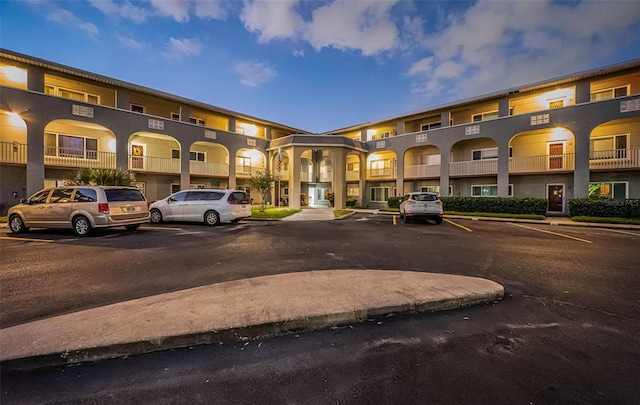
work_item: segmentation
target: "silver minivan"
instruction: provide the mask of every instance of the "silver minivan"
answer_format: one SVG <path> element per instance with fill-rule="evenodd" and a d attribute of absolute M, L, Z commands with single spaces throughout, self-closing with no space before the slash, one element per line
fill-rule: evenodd
<path fill-rule="evenodd" d="M 150 219 L 152 223 L 159 223 L 165 221 L 203 222 L 208 225 L 214 226 L 224 222 L 235 222 L 251 216 L 251 203 L 248 195 L 242 191 L 223 189 L 192 189 L 177 192 L 164 199 L 154 202 L 150 206 Z"/>
<path fill-rule="evenodd" d="M 149 221 L 149 213 L 147 201 L 141 191 L 134 187 L 110 186 L 64 186 L 43 189 L 20 203 L 10 208 L 8 212 L 8 221 L 11 232 L 16 233 L 25 232 L 32 228 L 71 228 L 77 236 L 88 236 L 97 228 L 123 226 L 129 230 L 136 230 L 141 224 Z"/>

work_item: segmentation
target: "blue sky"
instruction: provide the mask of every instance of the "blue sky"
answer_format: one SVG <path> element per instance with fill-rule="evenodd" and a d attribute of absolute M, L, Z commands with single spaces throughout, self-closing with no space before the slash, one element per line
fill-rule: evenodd
<path fill-rule="evenodd" d="M 416 1 L 356 0 L 309 1 L 287 0 L 260 1 L 220 0 L 117 0 L 0 0 L 0 47 L 181 96 L 312 132 L 323 132 L 403 114 L 516 86 L 640 58 L 640 2 L 624 0 L 602 1 Z"/>

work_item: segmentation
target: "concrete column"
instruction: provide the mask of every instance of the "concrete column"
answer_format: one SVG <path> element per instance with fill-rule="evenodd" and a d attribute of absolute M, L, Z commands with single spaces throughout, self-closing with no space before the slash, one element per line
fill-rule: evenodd
<path fill-rule="evenodd" d="M 270 127 L 266 127 L 265 130 L 265 139 L 267 140 L 271 140 L 272 138 L 271 128 Z"/>
<path fill-rule="evenodd" d="M 451 112 L 447 111 L 441 113 L 441 125 L 442 127 L 446 127 L 450 126 L 451 114 Z"/>
<path fill-rule="evenodd" d="M 27 86 L 28 90 L 40 93 L 44 93 L 44 70 L 39 67 L 29 66 L 27 73 Z"/>
<path fill-rule="evenodd" d="M 228 131 L 232 133 L 235 133 L 236 131 L 236 122 L 235 118 L 231 117 L 229 117 L 228 120 Z"/>
<path fill-rule="evenodd" d="M 440 149 L 441 156 L 440 173 L 440 196 L 448 196 L 449 184 L 449 176 L 450 154 L 450 150 L 451 146 L 447 146 Z"/>
<path fill-rule="evenodd" d="M 185 190 L 190 188 L 190 154 L 188 145 L 186 146 L 180 143 L 180 184 L 181 190 Z"/>
<path fill-rule="evenodd" d="M 405 122 L 403 121 L 399 121 L 396 126 L 396 135 L 401 135 L 406 133 L 406 129 Z"/>
<path fill-rule="evenodd" d="M 499 100 L 498 116 L 501 117 L 506 117 L 510 115 L 510 102 L 508 98 L 503 99 Z"/>
<path fill-rule="evenodd" d="M 129 104 L 130 100 L 130 95 L 128 91 L 124 89 L 120 88 L 117 91 L 117 93 L 116 108 L 125 110 L 129 110 L 130 108 Z"/>
<path fill-rule="evenodd" d="M 333 163 L 332 190 L 334 194 L 334 208 L 338 208 L 341 209 L 346 207 L 346 157 L 348 153 L 348 150 L 340 148 L 335 150 L 333 154 Z"/>
<path fill-rule="evenodd" d="M 301 156 L 304 151 L 304 148 L 297 148 L 292 146 L 288 151 L 289 159 L 289 208 L 294 209 L 301 209 L 300 199 L 301 187 L 300 181 L 301 169 Z"/>
<path fill-rule="evenodd" d="M 508 197 L 509 173 L 509 140 L 508 139 L 504 140 L 500 140 L 498 143 L 498 160 L 497 177 L 498 197 Z"/>
<path fill-rule="evenodd" d="M 574 132 L 575 140 L 575 160 L 573 196 L 575 198 L 584 198 L 588 197 L 589 184 L 590 178 L 589 160 L 590 150 L 590 134 L 591 130 L 582 130 Z"/>
<path fill-rule="evenodd" d="M 180 107 L 180 118 L 181 122 L 189 122 L 190 112 L 191 110 L 189 106 L 184 106 L 184 105 Z"/>
<path fill-rule="evenodd" d="M 236 168 L 236 159 L 237 149 L 230 149 L 229 152 L 229 172 L 228 185 L 229 189 L 234 189 L 237 187 Z"/>
<path fill-rule="evenodd" d="M 37 123 L 31 123 L 27 125 L 27 154 L 28 158 L 26 168 L 26 178 L 27 182 L 26 193 L 28 197 L 43 188 L 45 179 L 44 156 L 44 125 L 39 122 Z"/>
<path fill-rule="evenodd" d="M 365 142 L 369 140 L 367 135 L 367 131 L 366 129 L 362 129 L 361 131 L 360 138 L 362 142 Z"/>
<path fill-rule="evenodd" d="M 396 196 L 400 196 L 404 195 L 404 154 L 396 155 L 396 164 L 397 168 L 396 173 Z"/>
<path fill-rule="evenodd" d="M 590 102 L 590 81 L 581 81 L 576 84 L 576 93 L 575 100 L 576 104 L 586 103 Z"/>

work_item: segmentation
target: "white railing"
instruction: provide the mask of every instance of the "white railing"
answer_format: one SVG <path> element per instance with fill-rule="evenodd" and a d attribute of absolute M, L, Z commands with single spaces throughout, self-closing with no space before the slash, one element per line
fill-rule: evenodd
<path fill-rule="evenodd" d="M 547 155 L 527 156 L 511 158 L 509 160 L 509 173 L 518 173 L 556 171 L 574 170 L 575 166 L 575 153 L 564 153 L 566 154 L 554 155 Z"/>
<path fill-rule="evenodd" d="M 590 151 L 590 159 L 589 163 L 590 169 L 608 169 L 631 168 L 640 168 L 640 148 L 630 148 L 628 149 L 620 149 L 605 151 Z"/>
<path fill-rule="evenodd" d="M 0 142 L 0 162 L 7 163 L 27 163 L 27 145 L 18 143 L 10 142 Z"/>
<path fill-rule="evenodd" d="M 190 174 L 198 175 L 217 176 L 228 176 L 229 172 L 229 168 L 227 164 L 217 163 L 211 163 L 196 161 L 190 161 Z"/>
<path fill-rule="evenodd" d="M 497 174 L 497 159 L 483 159 L 485 160 L 464 161 L 454 162 L 450 162 L 450 175 L 476 175 L 493 174 Z"/>
<path fill-rule="evenodd" d="M 389 167 L 385 168 L 371 168 L 367 170 L 367 178 L 372 180 L 385 179 L 394 179 L 396 176 L 396 169 Z"/>
<path fill-rule="evenodd" d="M 404 177 L 407 178 L 435 177 L 440 177 L 440 164 L 434 165 L 415 165 L 405 166 L 404 171 Z"/>
<path fill-rule="evenodd" d="M 353 171 L 347 171 L 346 174 L 346 180 L 349 181 L 355 181 L 360 179 L 360 172 L 359 170 Z"/>
<path fill-rule="evenodd" d="M 163 173 L 180 173 L 180 159 L 165 158 L 146 156 L 135 156 L 129 155 L 129 170 L 134 171 L 141 171 Z"/>
<path fill-rule="evenodd" d="M 288 180 L 289 178 L 289 174 L 288 170 L 282 170 L 278 172 L 277 169 L 272 173 L 274 177 L 275 176 L 280 178 L 280 180 Z"/>
<path fill-rule="evenodd" d="M 328 172 L 330 173 L 322 173 L 321 172 L 319 181 L 322 182 L 330 182 L 333 180 L 333 176 L 332 172 Z"/>
<path fill-rule="evenodd" d="M 239 177 L 252 177 L 250 176 L 255 175 L 259 172 L 263 172 L 262 173 L 266 172 L 264 167 L 254 167 L 240 166 L 236 166 L 236 175 Z"/>
<path fill-rule="evenodd" d="M 313 173 L 307 172 L 302 171 L 300 174 L 300 181 L 303 182 L 313 182 Z"/>
<path fill-rule="evenodd" d="M 116 169 L 116 154 L 112 152 L 107 152 L 67 148 L 51 147 L 45 147 L 45 152 L 44 161 L 45 165 L 81 168 L 101 168 Z"/>

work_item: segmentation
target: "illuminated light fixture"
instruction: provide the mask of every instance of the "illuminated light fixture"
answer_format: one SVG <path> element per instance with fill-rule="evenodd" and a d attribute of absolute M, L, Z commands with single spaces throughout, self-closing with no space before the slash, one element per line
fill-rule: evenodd
<path fill-rule="evenodd" d="M 378 132 L 376 131 L 378 130 L 373 129 L 369 129 L 368 131 L 367 129 L 367 139 L 369 139 Z"/>
<path fill-rule="evenodd" d="M 567 129 L 559 127 L 556 127 L 552 129 L 551 133 L 550 140 L 554 141 L 565 140 L 572 137 L 571 133 Z"/>
<path fill-rule="evenodd" d="M 262 156 L 263 156 L 261 152 L 257 150 L 253 149 L 251 149 L 246 151 L 242 154 L 246 157 L 247 157 L 251 158 L 252 164 L 254 164 L 259 161 L 261 161 Z"/>
<path fill-rule="evenodd" d="M 250 136 L 254 136 L 258 133 L 258 129 L 255 125 L 246 123 L 240 123 L 236 126 L 240 129 L 241 129 L 240 133 Z"/>
<path fill-rule="evenodd" d="M 8 114 L 7 112 L 9 126 L 12 126 L 18 128 L 26 128 L 26 124 L 19 114 L 11 112 L 9 112 Z"/>
<path fill-rule="evenodd" d="M 0 66 L 0 73 L 6 80 L 14 83 L 23 84 L 27 84 L 27 74 L 26 70 L 17 67 L 11 66 Z"/>

